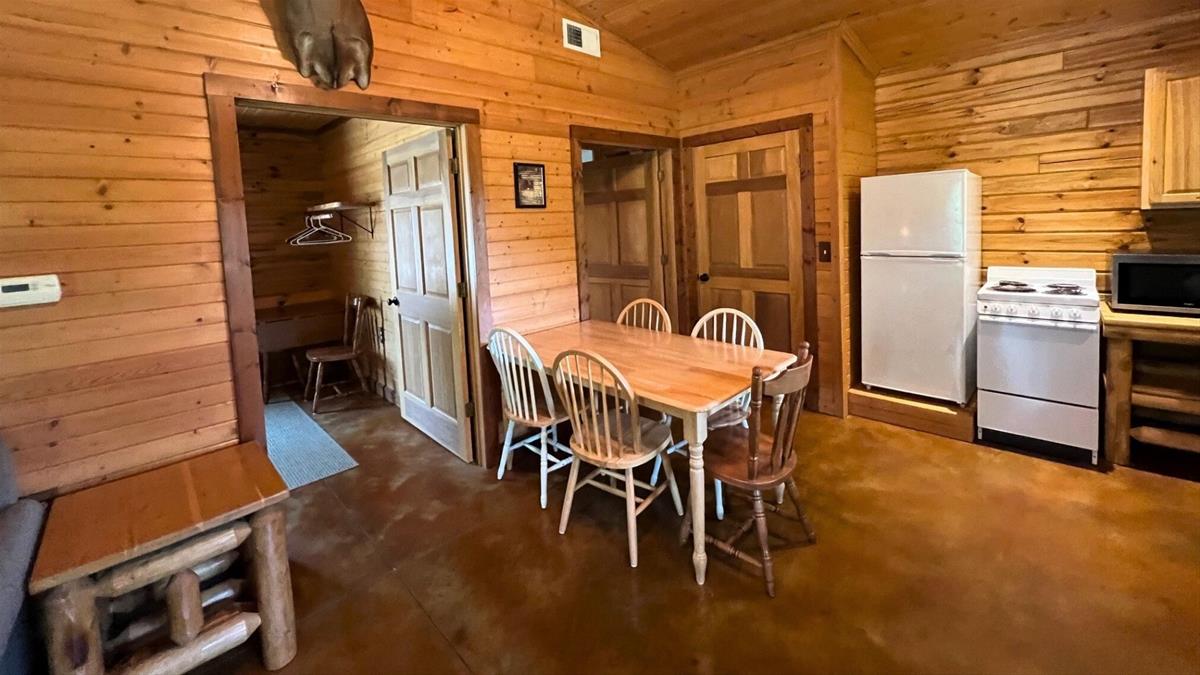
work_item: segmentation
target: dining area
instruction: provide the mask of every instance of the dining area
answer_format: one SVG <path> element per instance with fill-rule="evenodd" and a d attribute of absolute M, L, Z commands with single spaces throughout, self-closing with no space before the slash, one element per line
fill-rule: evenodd
<path fill-rule="evenodd" d="M 630 567 L 638 567 L 638 516 L 661 496 L 668 495 L 679 521 L 679 545 L 691 543 L 695 583 L 705 584 L 710 552 L 743 561 L 760 572 L 767 595 L 775 597 L 775 585 L 767 513 L 800 522 L 810 544 L 816 541 L 793 476 L 796 465 L 795 436 L 813 369 L 813 354 L 805 342 L 794 353 L 765 349 L 762 332 L 749 315 L 734 308 L 716 308 L 701 317 L 687 334 L 675 333 L 667 309 L 651 298 L 637 298 L 624 307 L 614 322 L 587 320 L 525 334 L 500 325 L 488 336 L 488 348 L 499 377 L 506 433 L 496 478 L 503 480 L 519 450 L 537 456 L 541 508 L 549 509 L 548 482 L 552 473 L 567 472 L 558 532 L 567 537 L 573 504 L 588 487 L 624 500 Z M 727 499 L 745 498 L 753 512 L 723 539 L 708 533 L 707 495 L 711 486 L 715 521 L 725 520 Z M 753 531 L 757 544 L 743 544 Z"/>

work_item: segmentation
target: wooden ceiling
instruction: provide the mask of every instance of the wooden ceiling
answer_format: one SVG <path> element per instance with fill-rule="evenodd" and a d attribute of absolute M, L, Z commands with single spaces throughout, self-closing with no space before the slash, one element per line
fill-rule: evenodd
<path fill-rule="evenodd" d="M 347 118 L 305 111 L 300 111 L 266 107 L 253 107 L 239 104 L 236 109 L 236 118 L 240 129 L 270 130 L 317 134 L 327 130 Z"/>
<path fill-rule="evenodd" d="M 753 2 L 723 0 L 576 0 L 572 3 L 604 29 L 613 31 L 668 67 L 677 70 L 833 22 L 847 20 L 882 68 L 930 64 L 964 54 L 985 52 L 997 44 L 1045 33 L 1104 29 L 1196 8 L 1198 0 L 760 0 Z"/>

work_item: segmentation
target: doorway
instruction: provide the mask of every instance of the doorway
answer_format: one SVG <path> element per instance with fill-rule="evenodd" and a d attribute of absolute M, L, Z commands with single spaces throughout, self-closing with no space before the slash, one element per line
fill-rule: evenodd
<path fill-rule="evenodd" d="M 638 298 L 652 298 L 666 307 L 674 325 L 680 325 L 679 278 L 677 234 L 679 158 L 678 139 L 572 126 L 572 156 L 575 193 L 575 212 L 580 318 L 613 321 L 628 302 Z"/>
<path fill-rule="evenodd" d="M 206 79 L 235 382 L 241 439 L 266 443 L 263 394 L 272 390 L 271 370 L 302 371 L 304 360 L 264 353 L 281 331 L 265 330 L 260 312 L 274 313 L 307 303 L 341 304 L 348 297 L 365 296 L 363 353 L 341 373 L 352 387 L 359 364 L 370 392 L 400 405 L 406 419 L 464 460 L 484 462 L 489 442 L 469 413 L 480 394 L 478 340 L 480 322 L 489 323 L 486 259 L 480 259 L 482 166 L 471 154 L 479 152 L 478 111 L 209 75 Z M 280 125 L 305 126 L 312 143 L 292 141 L 253 158 L 246 156 L 248 134 L 281 132 Z M 313 236 L 319 245 L 293 247 L 314 214 L 322 215 L 321 226 L 334 232 Z M 406 173 L 426 202 L 398 206 L 400 174 Z M 418 277 L 422 299 L 402 296 L 400 280 Z M 413 306 L 431 304 L 435 295 L 442 299 L 439 317 L 422 316 Z M 439 378 L 444 369 L 453 373 L 451 387 L 442 387 L 418 377 Z M 350 345 L 348 331 L 322 336 L 334 344 Z M 351 312 L 337 315 L 337 327 L 348 328 Z M 428 424 L 430 410 L 442 415 L 440 428 Z M 399 224 L 397 214 L 407 208 L 411 218 Z M 432 144 L 433 152 L 421 152 L 415 143 Z M 300 329 L 301 343 L 317 336 Z M 429 363 L 449 364 L 448 369 L 427 367 Z M 264 195 L 268 182 L 277 194 Z M 332 311 L 322 325 L 332 327 Z M 271 208 L 263 218 L 258 206 Z"/>

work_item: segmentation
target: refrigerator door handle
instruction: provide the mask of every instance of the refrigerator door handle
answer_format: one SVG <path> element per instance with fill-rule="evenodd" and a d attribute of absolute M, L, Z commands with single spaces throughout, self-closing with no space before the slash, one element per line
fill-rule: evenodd
<path fill-rule="evenodd" d="M 963 254 L 940 251 L 918 251 L 896 250 L 887 250 L 883 251 L 865 251 L 861 253 L 861 257 L 896 258 L 914 258 L 956 261 L 966 259 Z"/>

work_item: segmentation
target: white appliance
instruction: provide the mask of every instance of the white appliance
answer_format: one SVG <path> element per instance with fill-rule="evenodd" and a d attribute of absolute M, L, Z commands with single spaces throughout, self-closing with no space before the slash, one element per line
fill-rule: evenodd
<path fill-rule="evenodd" d="M 861 311 L 862 383 L 867 385 L 966 404 L 975 391 L 975 301 L 980 263 L 981 184 L 980 177 L 966 170 L 943 171 L 863 178 L 862 183 L 861 264 Z"/>
<path fill-rule="evenodd" d="M 978 294 L 978 387 L 977 418 L 980 439 L 987 430 L 1090 451 L 1093 465 L 1099 461 L 1100 312 L 1095 270 L 1074 268 L 1037 268 L 992 266 L 987 270 L 987 281 Z"/>
<path fill-rule="evenodd" d="M 0 308 L 24 306 L 30 305 L 54 303 L 60 301 L 62 294 L 62 289 L 57 275 L 41 275 L 39 276 L 15 277 L 0 279 Z"/>

